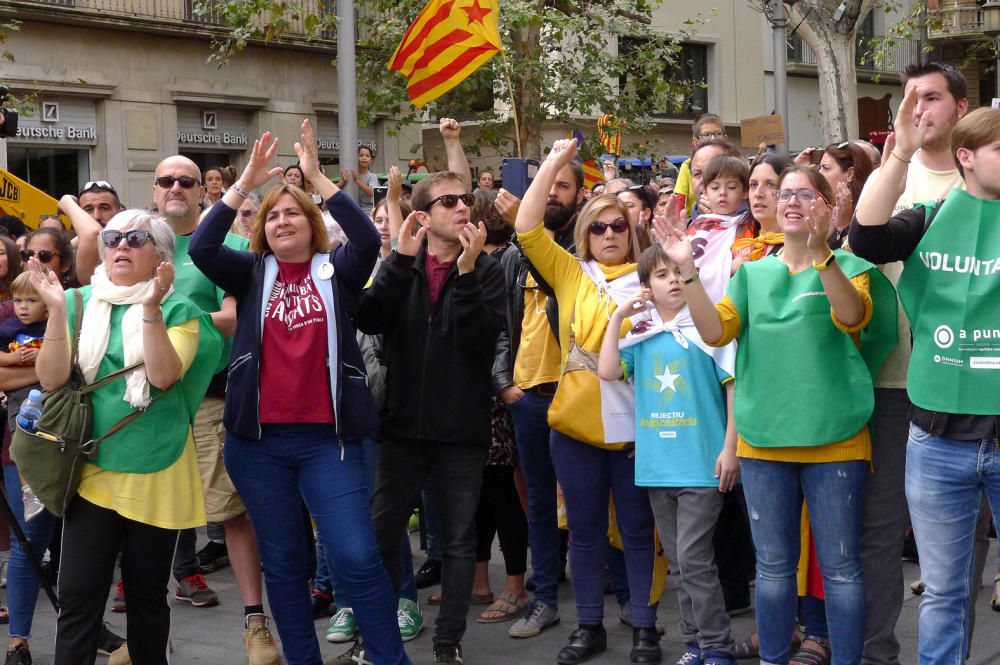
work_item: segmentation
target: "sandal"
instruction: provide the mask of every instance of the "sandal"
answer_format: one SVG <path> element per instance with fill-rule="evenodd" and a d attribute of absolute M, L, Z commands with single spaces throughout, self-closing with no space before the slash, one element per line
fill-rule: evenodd
<path fill-rule="evenodd" d="M 10 619 L 9 612 L 5 605 L 0 605 L 0 624 L 8 624 Z"/>
<path fill-rule="evenodd" d="M 495 598 L 491 592 L 484 594 L 480 594 L 472 593 L 470 596 L 470 605 L 488 605 L 494 602 Z M 441 605 L 442 599 L 442 594 L 438 592 L 429 595 L 426 600 L 428 605 Z"/>
<path fill-rule="evenodd" d="M 807 637 L 803 639 L 802 644 L 790 660 L 788 665 L 830 665 L 831 660 L 829 640 L 824 638 Z M 805 646 L 808 641 L 820 647 L 820 649 Z"/>
<path fill-rule="evenodd" d="M 738 660 L 759 658 L 759 650 L 759 646 L 754 639 L 756 632 L 742 641 L 737 643 L 733 651 L 733 658 Z"/>
<path fill-rule="evenodd" d="M 517 617 L 528 604 L 529 601 L 527 597 L 518 597 L 513 594 L 503 594 L 498 598 L 485 610 L 478 615 L 477 622 L 482 623 L 497 623 L 509 621 Z M 491 612 L 494 616 L 490 616 Z"/>

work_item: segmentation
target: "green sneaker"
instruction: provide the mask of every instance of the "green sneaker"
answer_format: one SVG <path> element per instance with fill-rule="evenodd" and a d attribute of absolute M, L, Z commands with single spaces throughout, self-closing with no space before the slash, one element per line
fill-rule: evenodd
<path fill-rule="evenodd" d="M 420 517 L 419 513 L 415 511 L 410 517 L 408 523 L 408 531 L 413 532 L 418 531 L 420 527 Z"/>
<path fill-rule="evenodd" d="M 402 598 L 399 601 L 397 613 L 397 621 L 401 637 L 404 642 L 409 641 L 417 637 L 423 628 L 423 617 L 418 604 L 410 599 Z"/>
<path fill-rule="evenodd" d="M 340 643 L 352 641 L 357 633 L 357 623 L 351 608 L 341 608 L 332 617 L 325 637 L 328 642 L 335 643 Z"/>

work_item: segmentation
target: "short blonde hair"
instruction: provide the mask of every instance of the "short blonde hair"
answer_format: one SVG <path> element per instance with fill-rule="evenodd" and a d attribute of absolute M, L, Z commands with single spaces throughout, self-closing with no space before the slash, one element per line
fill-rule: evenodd
<path fill-rule="evenodd" d="M 302 189 L 293 185 L 281 184 L 271 189 L 264 198 L 255 216 L 250 235 L 250 250 L 257 253 L 263 253 L 271 251 L 264 230 L 266 217 L 282 195 L 288 194 L 298 203 L 309 221 L 312 233 L 310 250 L 313 254 L 329 252 L 329 240 L 325 223 L 320 209 Z"/>
<path fill-rule="evenodd" d="M 17 275 L 11 283 L 9 289 L 11 295 L 16 297 L 25 296 L 33 296 L 38 297 L 38 293 L 31 281 L 31 276 L 30 272 L 26 271 Z"/>
<path fill-rule="evenodd" d="M 951 138 L 951 145 L 954 159 L 960 174 L 964 177 L 964 170 L 957 156 L 957 151 L 962 148 L 973 151 L 990 143 L 1000 140 L 1000 110 L 989 107 L 982 107 L 974 110 L 960 119 L 952 131 Z"/>
<path fill-rule="evenodd" d="M 594 257 L 590 249 L 590 224 L 597 220 L 598 216 L 608 209 L 614 209 L 626 220 L 630 220 L 628 208 L 616 195 L 604 194 L 591 199 L 581 210 L 578 215 L 574 233 L 577 256 L 586 261 L 593 259 Z M 629 223 L 629 247 L 626 257 L 626 262 L 635 262 L 640 252 L 638 236 L 635 228 Z"/>

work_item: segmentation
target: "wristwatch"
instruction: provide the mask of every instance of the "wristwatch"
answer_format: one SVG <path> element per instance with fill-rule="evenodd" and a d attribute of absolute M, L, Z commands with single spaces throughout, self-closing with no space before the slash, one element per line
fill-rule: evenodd
<path fill-rule="evenodd" d="M 824 261 L 818 263 L 814 262 L 813 267 L 818 271 L 823 271 L 827 269 L 835 262 L 836 258 L 835 254 L 832 250 Z"/>
<path fill-rule="evenodd" d="M 700 269 L 696 267 L 696 271 L 690 278 L 684 279 L 682 277 L 682 284 L 689 285 L 694 282 L 699 280 Z"/>

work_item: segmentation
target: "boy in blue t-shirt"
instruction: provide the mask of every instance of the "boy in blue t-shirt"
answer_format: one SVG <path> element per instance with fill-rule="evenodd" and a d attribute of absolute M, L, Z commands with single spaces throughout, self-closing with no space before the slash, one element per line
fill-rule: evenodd
<path fill-rule="evenodd" d="M 636 485 L 648 487 L 651 505 L 667 558 L 679 569 L 680 628 L 688 648 L 684 658 L 709 665 L 734 665 L 731 627 L 714 561 L 713 535 L 725 493 L 735 486 L 739 475 L 735 428 L 732 417 L 734 348 L 712 349 L 700 339 L 688 312 L 680 275 L 657 243 L 645 250 L 637 261 L 641 292 L 615 310 L 599 356 L 598 375 L 605 380 L 632 379 L 635 389 Z M 626 338 L 619 341 L 617 334 L 625 318 L 647 307 L 652 320 L 636 326 Z"/>

